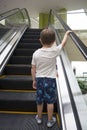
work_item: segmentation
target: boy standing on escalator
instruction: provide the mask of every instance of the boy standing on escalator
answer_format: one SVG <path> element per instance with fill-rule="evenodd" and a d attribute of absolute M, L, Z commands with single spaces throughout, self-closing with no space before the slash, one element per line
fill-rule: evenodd
<path fill-rule="evenodd" d="M 40 124 L 42 123 L 42 119 L 43 103 L 46 102 L 47 104 L 48 119 L 47 123 L 47 127 L 51 127 L 56 123 L 56 119 L 54 116 L 53 118 L 54 104 L 56 101 L 56 69 L 56 60 L 57 56 L 59 56 L 62 49 L 65 45 L 68 37 L 68 34 L 72 31 L 67 31 L 65 34 L 61 44 L 57 46 L 54 45 L 55 41 L 55 33 L 52 29 L 48 28 L 49 29 L 43 29 L 41 33 L 40 34 L 40 41 L 43 47 L 37 50 L 33 53 L 32 62 L 32 66 L 31 70 L 33 82 L 33 88 L 36 89 L 36 96 L 37 110 L 37 114 L 35 118 L 38 124 Z"/>

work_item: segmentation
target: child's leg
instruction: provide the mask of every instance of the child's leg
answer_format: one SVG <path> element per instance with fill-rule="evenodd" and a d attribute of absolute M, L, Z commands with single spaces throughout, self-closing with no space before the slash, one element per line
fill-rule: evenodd
<path fill-rule="evenodd" d="M 38 104 L 37 107 L 37 114 L 35 118 L 38 124 L 41 124 L 42 122 L 42 114 L 43 108 L 43 104 Z"/>
<path fill-rule="evenodd" d="M 54 104 L 47 104 L 48 116 L 47 128 L 48 126 L 49 128 L 53 126 L 56 122 L 56 118 L 54 117 L 53 116 Z"/>
<path fill-rule="evenodd" d="M 43 105 L 44 104 L 39 104 L 41 105 L 37 105 L 37 114 L 39 118 L 43 118 L 42 117 Z"/>
<path fill-rule="evenodd" d="M 36 96 L 37 110 L 37 112 L 38 118 L 42 118 L 43 104 L 43 94 L 44 96 L 43 87 L 43 78 L 36 78 L 36 83 L 37 87 Z"/>
<path fill-rule="evenodd" d="M 54 108 L 54 104 L 47 104 L 47 108 L 48 116 L 48 121 L 52 120 Z"/>

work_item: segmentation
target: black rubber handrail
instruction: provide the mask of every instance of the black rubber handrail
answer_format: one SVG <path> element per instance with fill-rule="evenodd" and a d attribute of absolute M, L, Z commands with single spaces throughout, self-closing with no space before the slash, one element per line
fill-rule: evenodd
<path fill-rule="evenodd" d="M 26 13 L 28 20 L 29 28 L 31 25 L 31 23 L 30 18 L 28 12 L 26 8 L 25 8 L 21 9 L 21 12 L 24 10 Z"/>
<path fill-rule="evenodd" d="M 71 31 L 70 36 L 75 44 L 83 55 L 86 60 L 87 60 L 87 48 L 84 44 L 74 32 L 72 32 Z M 72 30 L 62 19 L 54 10 L 50 10 L 49 18 L 48 21 L 48 25 L 50 23 L 51 17 L 52 14 L 56 16 L 66 31 L 68 30 Z"/>

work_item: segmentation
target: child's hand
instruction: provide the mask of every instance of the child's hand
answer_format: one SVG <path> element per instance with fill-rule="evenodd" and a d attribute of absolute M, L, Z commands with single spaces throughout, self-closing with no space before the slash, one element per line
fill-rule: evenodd
<path fill-rule="evenodd" d="M 33 89 L 36 89 L 36 81 L 33 81 Z"/>
<path fill-rule="evenodd" d="M 66 32 L 63 39 L 61 45 L 62 43 L 62 47 L 64 47 L 66 43 L 69 33 L 73 32 L 71 31 L 73 30 L 70 30 L 66 31 Z"/>
<path fill-rule="evenodd" d="M 66 34 L 69 35 L 72 31 L 73 30 L 70 30 L 66 31 Z"/>

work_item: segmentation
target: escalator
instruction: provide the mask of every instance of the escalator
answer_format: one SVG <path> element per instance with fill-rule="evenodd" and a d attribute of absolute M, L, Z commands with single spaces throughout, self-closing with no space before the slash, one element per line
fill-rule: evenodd
<path fill-rule="evenodd" d="M 38 130 L 42 130 L 42 128 L 45 130 L 47 129 L 46 124 L 45 126 L 47 119 L 47 113 L 46 104 L 44 104 L 43 117 L 43 124 L 38 126 L 35 120 L 36 111 L 37 111 L 35 100 L 35 89 L 34 91 L 32 87 L 31 70 L 31 60 L 33 52 L 38 48 L 42 47 L 41 46 L 39 39 L 41 29 L 26 29 L 26 30 L 22 37 L 13 53 L 5 67 L 5 68 L 1 76 L 0 77 L 0 130 L 1 128 L 4 130 L 4 129 L 8 129 L 15 130 L 15 129 L 20 130 L 31 130 L 35 129 Z M 55 104 L 54 116 L 55 115 L 57 119 L 57 122 L 53 128 L 55 130 L 57 130 L 60 126 L 59 115 L 56 113 L 58 113 L 57 106 L 59 104 Z M 12 122 L 14 123 L 11 123 Z"/>
<path fill-rule="evenodd" d="M 83 118 L 86 123 L 87 117 L 85 116 L 87 112 L 85 104 L 82 97 L 81 92 L 79 88 L 76 80 L 71 68 L 70 62 L 67 55 L 65 51 L 63 49 L 61 56 L 57 58 L 57 62 L 59 78 L 57 78 L 57 90 L 58 96 L 57 103 L 55 103 L 54 116 L 56 117 L 57 121 L 53 128 L 47 128 L 46 124 L 47 118 L 47 113 L 46 104 L 44 104 L 43 117 L 43 123 L 40 125 L 37 124 L 35 120 L 36 111 L 37 111 L 35 100 L 35 90 L 32 89 L 31 67 L 31 60 L 33 52 L 37 49 L 41 47 L 39 40 L 41 29 L 30 29 L 27 25 L 21 30 L 21 26 L 20 21 L 17 26 L 17 22 L 14 27 L 15 27 L 19 28 L 18 33 L 19 34 L 15 40 L 15 46 L 13 46 L 9 52 L 12 50 L 13 51 L 9 54 L 9 58 L 5 57 L 6 62 L 5 63 L 0 72 L 0 125 L 0 130 L 41 130 L 45 130 L 49 129 L 54 130 L 86 130 L 87 126 L 87 125 L 83 123 Z M 83 44 L 76 36 L 73 32 L 70 36 L 76 44 L 85 58 L 87 58 L 87 53 L 86 48 Z M 63 29 L 57 28 L 55 28 L 55 25 L 50 25 L 51 28 L 53 28 L 56 34 L 56 39 L 57 43 L 60 43 L 62 38 L 61 34 L 65 34 L 65 30 L 71 29 L 65 25 L 63 24 Z M 13 20 L 12 23 L 7 25 L 9 25 L 10 28 L 13 24 Z M 0 53 L 5 52 L 5 48 Z M 60 20 L 57 22 L 64 23 Z M 81 43 L 82 47 L 78 44 L 79 43 Z M 52 13 L 53 16 L 56 13 Z M 61 18 L 57 17 L 57 20 Z M 20 29 L 21 31 L 22 33 L 19 33 Z M 10 47 L 12 44 L 11 42 Z M 12 18 L 9 19 L 12 20 Z M 81 103 L 79 101 L 80 99 Z M 83 105 L 83 110 L 82 108 Z"/>

